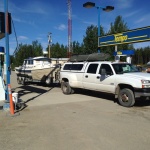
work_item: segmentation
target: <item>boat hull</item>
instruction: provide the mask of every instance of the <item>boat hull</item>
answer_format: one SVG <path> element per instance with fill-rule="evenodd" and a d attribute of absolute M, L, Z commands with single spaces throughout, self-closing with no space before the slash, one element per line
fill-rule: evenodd
<path fill-rule="evenodd" d="M 24 69 L 18 68 L 16 67 L 15 71 L 17 76 L 22 77 L 29 78 L 33 80 L 36 80 L 45 81 L 48 76 L 53 77 L 55 77 L 55 72 L 59 71 L 60 69 L 58 67 L 54 67 L 39 69 L 31 69 L 33 70 L 29 69 Z"/>

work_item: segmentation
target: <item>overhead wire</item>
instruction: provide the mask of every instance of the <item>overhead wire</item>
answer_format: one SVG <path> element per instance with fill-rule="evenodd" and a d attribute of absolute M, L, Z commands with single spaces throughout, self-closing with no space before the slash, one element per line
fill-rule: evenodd
<path fill-rule="evenodd" d="M 13 54 L 14 56 L 18 50 L 18 41 L 16 32 L 14 24 L 12 17 L 11 16 L 11 20 L 13 28 L 15 34 L 15 38 L 16 40 L 17 46 Z"/>

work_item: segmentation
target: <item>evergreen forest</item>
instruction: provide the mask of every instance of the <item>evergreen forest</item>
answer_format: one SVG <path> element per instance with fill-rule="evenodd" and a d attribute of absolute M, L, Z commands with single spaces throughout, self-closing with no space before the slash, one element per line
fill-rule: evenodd
<path fill-rule="evenodd" d="M 85 35 L 83 37 L 83 41 L 84 42 L 80 43 L 77 41 L 73 41 L 72 44 L 72 55 L 77 54 L 87 54 L 96 53 L 98 49 L 98 40 L 97 34 L 98 30 L 97 26 L 91 25 L 87 27 Z M 24 59 L 31 57 L 42 56 L 43 54 L 43 48 L 41 44 L 36 40 L 31 43 L 33 44 L 19 44 L 15 51 L 14 55 L 11 56 L 11 63 L 12 67 L 22 65 Z M 123 44 L 117 46 L 118 51 L 121 50 L 135 50 L 135 54 L 132 58 L 132 63 L 136 65 L 143 65 L 148 64 L 146 63 L 150 61 L 150 46 L 142 48 L 136 49 L 134 48 L 133 44 Z M 122 16 L 117 16 L 114 22 L 110 23 L 110 28 L 108 32 L 104 31 L 104 27 L 100 26 L 100 30 L 101 36 L 123 32 L 129 30 L 127 23 L 123 20 Z M 68 49 L 67 45 L 60 44 L 57 42 L 56 44 L 52 43 L 50 47 L 51 54 L 51 58 L 67 58 L 67 49 Z M 110 60 L 114 60 L 114 58 L 113 54 L 115 50 L 115 46 L 108 46 L 106 47 L 102 47 L 101 46 L 100 51 L 104 53 L 109 53 L 111 57 Z M 47 52 L 49 48 L 47 45 Z"/>

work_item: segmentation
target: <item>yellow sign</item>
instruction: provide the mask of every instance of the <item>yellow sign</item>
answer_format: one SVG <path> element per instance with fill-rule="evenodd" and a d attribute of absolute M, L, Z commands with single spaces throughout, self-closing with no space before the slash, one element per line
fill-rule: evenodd
<path fill-rule="evenodd" d="M 122 52 L 117 52 L 117 55 L 122 55 Z"/>
<path fill-rule="evenodd" d="M 115 39 L 115 42 L 123 42 L 127 40 L 128 39 L 128 35 L 124 35 L 121 33 L 122 34 L 118 34 L 114 35 Z"/>
<path fill-rule="evenodd" d="M 98 47 L 108 46 L 112 45 L 127 44 L 134 43 L 143 42 L 150 41 L 150 26 L 145 27 L 132 30 L 129 30 L 125 32 L 119 33 L 114 34 L 105 36 L 99 36 L 98 39 Z"/>

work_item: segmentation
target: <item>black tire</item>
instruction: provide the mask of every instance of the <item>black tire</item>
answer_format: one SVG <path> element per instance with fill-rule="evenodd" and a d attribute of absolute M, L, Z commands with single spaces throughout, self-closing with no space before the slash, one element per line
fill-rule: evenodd
<path fill-rule="evenodd" d="M 132 107 L 135 103 L 135 98 L 132 90 L 125 88 L 121 90 L 120 91 L 118 98 L 119 104 L 125 107 Z"/>
<path fill-rule="evenodd" d="M 67 95 L 75 93 L 74 92 L 74 91 L 70 86 L 68 82 L 61 82 L 61 88 L 63 93 Z"/>

